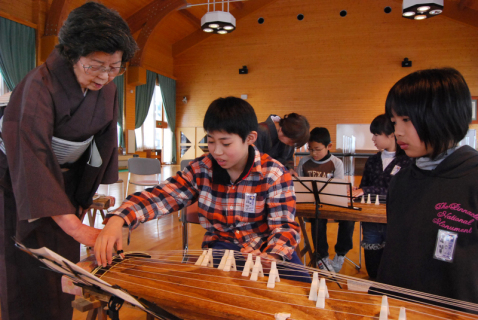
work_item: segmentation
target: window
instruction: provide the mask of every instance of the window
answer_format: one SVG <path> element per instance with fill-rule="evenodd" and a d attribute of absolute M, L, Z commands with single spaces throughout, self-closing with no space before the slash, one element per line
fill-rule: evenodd
<path fill-rule="evenodd" d="M 2 74 L 0 71 L 0 96 L 4 94 L 9 92 L 10 91 L 7 86 L 2 76 Z"/>
<path fill-rule="evenodd" d="M 156 84 L 148 114 L 142 126 L 135 130 L 136 142 L 137 151 L 152 150 L 161 150 L 162 154 L 162 162 L 171 162 L 172 156 L 172 134 L 167 122 L 163 104 L 161 90 L 159 85 Z"/>

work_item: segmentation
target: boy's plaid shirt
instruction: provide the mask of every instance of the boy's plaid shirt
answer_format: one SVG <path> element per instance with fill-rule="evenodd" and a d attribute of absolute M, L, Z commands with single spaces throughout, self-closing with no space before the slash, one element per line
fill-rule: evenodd
<path fill-rule="evenodd" d="M 207 230 L 201 247 L 208 248 L 209 244 L 218 241 L 231 242 L 243 247 L 250 247 L 272 254 L 278 254 L 289 259 L 300 240 L 299 226 L 295 221 L 295 208 L 296 200 L 291 176 L 281 164 L 267 155 L 261 155 L 257 148 L 249 148 L 254 154 L 253 164 L 243 179 L 235 183 L 224 184 L 213 181 L 213 171 L 219 176 L 218 170 L 225 170 L 213 164 L 214 160 L 210 154 L 199 158 L 191 162 L 189 166 L 175 176 L 168 179 L 158 186 L 129 196 L 123 204 L 113 213 L 123 217 L 132 230 L 141 222 L 145 222 L 159 216 L 178 211 L 192 203 L 197 199 L 200 224 Z M 246 194 L 255 194 L 255 212 L 245 212 L 245 200 Z"/>

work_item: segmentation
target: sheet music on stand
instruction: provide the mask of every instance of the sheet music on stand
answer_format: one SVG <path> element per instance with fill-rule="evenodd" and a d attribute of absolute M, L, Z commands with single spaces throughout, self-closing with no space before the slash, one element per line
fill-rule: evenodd
<path fill-rule="evenodd" d="M 297 203 L 315 203 L 318 207 L 322 204 L 358 210 L 362 209 L 353 206 L 352 186 L 350 182 L 340 179 L 320 177 L 302 177 L 300 178 L 294 177 L 294 185 Z"/>
<path fill-rule="evenodd" d="M 22 243 L 15 241 L 17 247 L 21 250 L 29 254 L 33 257 L 37 259 L 50 269 L 65 276 L 69 277 L 72 281 L 81 286 L 91 287 L 100 292 L 109 294 L 115 297 L 117 297 L 146 312 L 160 319 L 180 319 L 171 314 L 152 303 L 143 299 L 139 299 L 133 296 L 118 286 L 114 286 L 97 277 L 78 266 L 67 259 L 45 247 L 37 249 L 26 248 Z"/>

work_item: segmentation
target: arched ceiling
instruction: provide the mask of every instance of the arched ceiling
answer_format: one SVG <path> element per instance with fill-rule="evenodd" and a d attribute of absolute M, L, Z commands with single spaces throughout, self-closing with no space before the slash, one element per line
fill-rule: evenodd
<path fill-rule="evenodd" d="M 172 56 L 177 56 L 212 35 L 202 32 L 200 23 L 201 18 L 207 11 L 207 5 L 199 5 L 207 2 L 207 0 L 101 0 L 103 4 L 118 11 L 122 17 L 126 19 L 137 39 L 141 49 L 144 49 L 149 41 L 158 35 L 172 47 Z M 443 16 L 478 28 L 478 0 L 444 0 L 444 11 Z M 46 28 L 46 31 L 53 30 L 51 26 L 60 26 L 69 11 L 84 4 L 85 0 L 52 0 L 47 21 L 50 25 L 50 29 Z M 238 2 L 230 2 L 230 11 L 237 21 L 257 10 L 278 0 L 249 0 Z M 141 51 L 135 59 L 134 64 L 141 65 L 142 58 Z M 320 5 L 320 0 L 314 0 Z M 393 0 L 400 3 L 403 0 Z"/>

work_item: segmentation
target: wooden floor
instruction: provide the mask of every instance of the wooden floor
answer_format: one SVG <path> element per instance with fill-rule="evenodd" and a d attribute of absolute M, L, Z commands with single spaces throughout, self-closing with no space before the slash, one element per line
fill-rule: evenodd
<path fill-rule="evenodd" d="M 178 250 L 182 249 L 182 242 L 181 238 L 182 230 L 183 229 L 176 213 L 164 217 L 158 220 L 152 221 L 145 223 L 132 232 L 130 246 L 126 245 L 127 231 L 124 231 L 124 247 L 125 251 L 147 251 L 170 250 Z M 200 225 L 189 224 L 189 249 L 200 249 L 201 244 L 204 231 Z M 365 268 L 362 253 L 362 268 L 359 272 L 351 263 L 346 260 L 340 273 L 342 274 L 364 278 L 368 277 Z M 97 193 L 104 194 L 108 194 L 115 197 L 117 201 L 118 206 L 124 198 L 121 191 L 121 184 L 115 184 L 108 187 L 101 185 Z M 143 312 L 129 308 L 123 307 L 120 311 L 120 320 L 143 320 L 147 317 Z M 338 223 L 328 223 L 328 232 L 329 252 L 331 259 L 335 255 L 334 248 L 336 241 Z M 346 255 L 352 260 L 358 263 L 359 257 L 359 226 L 357 222 L 355 229 L 354 236 L 354 248 Z M 174 175 L 179 168 L 176 164 L 172 166 L 163 166 L 162 180 Z M 72 320 L 83 320 L 87 319 L 87 313 L 82 313 L 75 310 Z M 81 244 L 81 258 L 83 259 L 93 253 Z M 124 182 L 124 188 L 126 191 L 128 172 L 120 172 L 120 177 Z M 141 187 L 130 185 L 129 193 L 140 191 Z M 95 222 L 95 227 L 102 228 L 103 226 L 99 217 Z M 308 232 L 310 235 L 310 227 L 308 223 Z"/>

